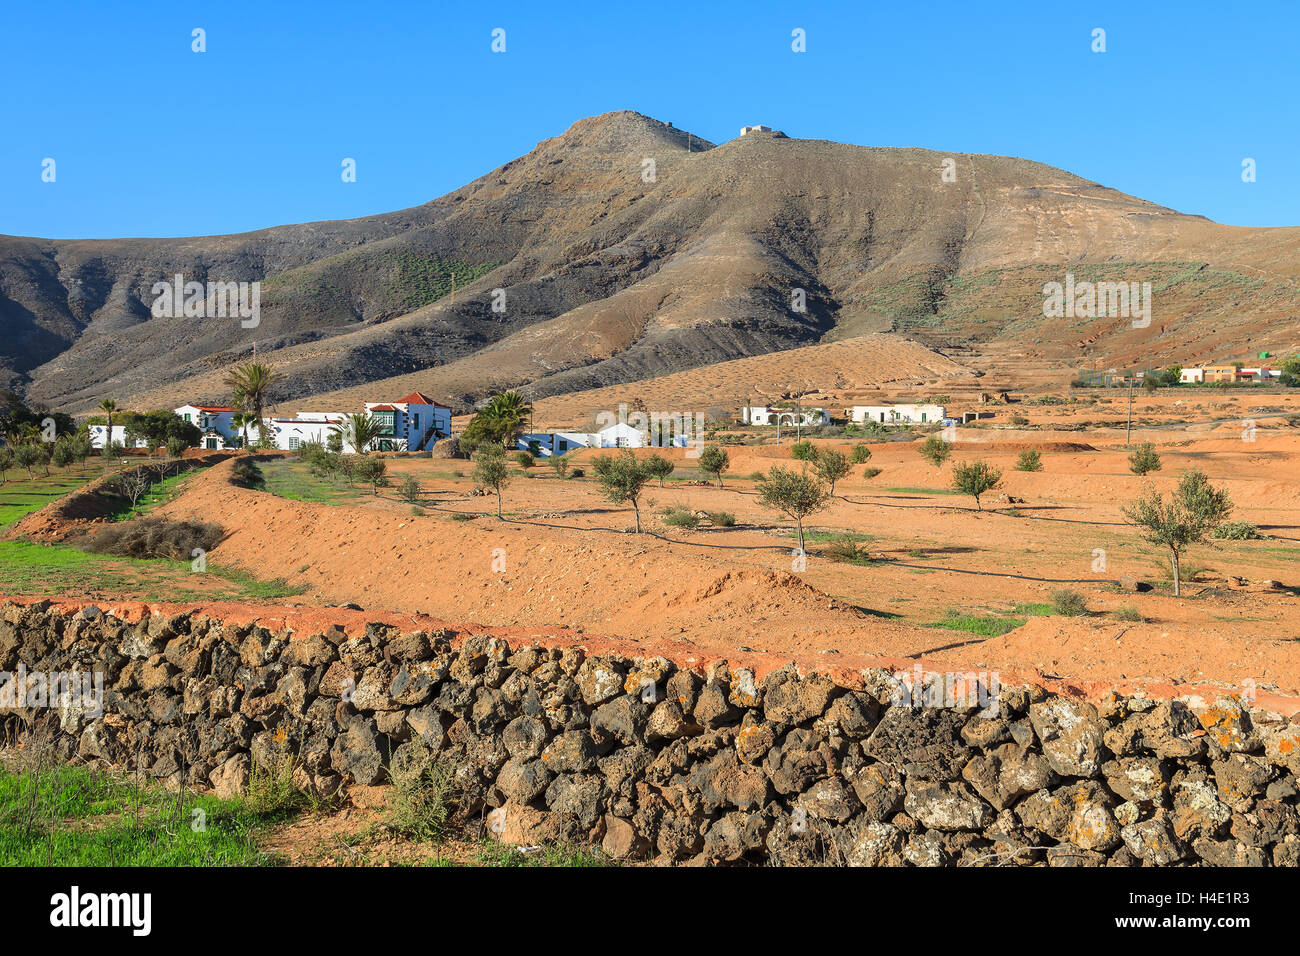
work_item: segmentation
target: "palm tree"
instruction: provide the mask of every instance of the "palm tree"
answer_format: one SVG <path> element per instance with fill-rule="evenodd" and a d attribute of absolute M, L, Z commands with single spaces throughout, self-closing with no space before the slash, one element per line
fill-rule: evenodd
<path fill-rule="evenodd" d="M 368 450 L 368 446 L 382 435 L 384 427 L 378 418 L 367 413 L 345 415 L 343 424 L 339 429 L 345 441 L 353 446 L 357 453 L 364 453 Z"/>
<path fill-rule="evenodd" d="M 493 397 L 483 411 L 484 419 L 490 426 L 491 430 L 503 444 L 508 445 L 511 438 L 529 422 L 534 407 L 517 391 L 507 391 Z"/>
<path fill-rule="evenodd" d="M 266 429 L 263 412 L 271 387 L 280 381 L 280 377 L 273 366 L 264 363 L 250 362 L 235 367 L 228 374 L 224 382 L 231 388 L 235 405 L 254 414 L 259 432 L 260 440 L 266 440 Z"/>
<path fill-rule="evenodd" d="M 107 433 L 104 446 L 104 453 L 107 455 L 113 443 L 113 414 L 117 410 L 117 406 L 114 400 L 106 398 L 100 402 L 99 408 L 105 412 L 107 416 Z"/>
<path fill-rule="evenodd" d="M 248 448 L 248 425 L 253 424 L 257 419 L 253 413 L 240 411 L 233 414 L 231 418 L 232 426 L 240 431 L 243 441 L 243 447 Z"/>

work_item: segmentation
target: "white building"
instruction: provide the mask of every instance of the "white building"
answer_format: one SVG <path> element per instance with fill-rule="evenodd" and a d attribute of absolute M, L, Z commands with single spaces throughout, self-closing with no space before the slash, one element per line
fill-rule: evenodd
<path fill-rule="evenodd" d="M 845 411 L 850 422 L 857 423 L 870 422 L 884 424 L 909 424 L 940 423 L 946 416 L 946 410 L 944 406 L 928 404 L 913 404 L 898 403 L 890 405 L 873 406 L 865 405 L 853 406 Z"/>
<path fill-rule="evenodd" d="M 342 434 L 345 417 L 344 413 L 323 413 L 301 412 L 292 419 L 270 418 L 264 419 L 268 437 L 275 448 L 285 450 L 296 450 L 307 444 L 315 442 L 327 447 L 331 435 L 337 433 Z M 343 440 L 342 451 L 347 454 L 354 454 L 356 450 L 349 442 Z M 250 443 L 257 441 L 255 428 L 250 434 Z"/>
<path fill-rule="evenodd" d="M 108 427 L 105 423 L 98 425 L 90 425 L 88 430 L 91 446 L 96 449 L 104 449 L 105 439 Z M 112 442 L 127 447 L 125 426 L 115 424 L 112 428 Z M 148 447 L 144 438 L 137 438 L 131 447 L 140 448 Z"/>
<path fill-rule="evenodd" d="M 829 414 L 825 409 L 819 408 L 802 409 L 778 408 L 766 406 L 747 406 L 742 409 L 742 422 L 749 425 L 771 426 L 780 425 L 784 427 L 809 427 L 829 423 Z"/>
<path fill-rule="evenodd" d="M 402 450 L 419 451 L 430 449 L 438 439 L 448 437 L 451 432 L 451 409 L 416 391 L 395 402 L 389 403 L 366 403 L 365 411 L 380 420 L 384 428 L 383 434 L 371 450 L 388 451 Z"/>
<path fill-rule="evenodd" d="M 230 406 L 199 406 L 191 404 L 174 409 L 175 413 L 187 422 L 194 424 L 202 433 L 199 446 L 208 449 L 223 449 L 241 446 L 243 441 L 240 429 L 235 428 L 232 420 L 233 416 L 238 410 Z M 257 441 L 254 430 L 249 433 L 250 443 Z"/>
<path fill-rule="evenodd" d="M 657 441 L 648 430 L 638 429 L 626 423 L 616 423 L 592 433 L 564 432 L 525 433 L 516 438 L 516 449 L 530 452 L 536 457 L 547 457 L 564 454 L 577 448 L 632 448 L 655 447 L 686 447 L 690 445 L 691 436 L 683 433 L 667 435 Z"/>
<path fill-rule="evenodd" d="M 771 132 L 772 128 L 765 125 L 756 125 L 744 126 L 740 128 L 740 136 L 744 136 L 753 132 Z"/>
<path fill-rule="evenodd" d="M 1182 368 L 1180 375 L 1180 383 L 1187 384 L 1204 383 L 1204 368 Z"/>

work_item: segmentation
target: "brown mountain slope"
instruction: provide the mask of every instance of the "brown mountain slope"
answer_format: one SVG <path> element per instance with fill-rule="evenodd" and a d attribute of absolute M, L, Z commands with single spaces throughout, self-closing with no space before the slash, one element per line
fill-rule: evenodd
<path fill-rule="evenodd" d="M 956 154 L 956 183 L 940 177 L 944 155 L 924 150 L 865 148 L 760 133 L 712 147 L 647 117 L 623 111 L 586 119 L 519 159 L 430 204 L 388 215 L 204 239 L 77 241 L 0 239 L 0 362 L 33 398 L 79 411 L 106 395 L 140 405 L 224 398 L 221 369 L 254 348 L 288 375 L 280 398 L 288 403 L 373 382 L 368 395 L 414 386 L 433 389 L 464 408 L 496 387 L 526 384 L 536 398 L 636 380 L 889 328 L 931 345 L 966 343 L 1064 362 L 1208 359 L 1300 344 L 1300 229 L 1239 229 L 1180 214 L 1027 160 Z M 180 270 L 189 279 L 263 279 L 261 325 L 248 331 L 230 319 L 157 319 L 148 315 L 149 285 Z M 1068 271 L 1083 279 L 1153 282 L 1152 327 L 1135 330 L 1127 319 L 1045 319 L 1041 286 Z M 806 311 L 791 307 L 798 289 L 806 295 Z"/>

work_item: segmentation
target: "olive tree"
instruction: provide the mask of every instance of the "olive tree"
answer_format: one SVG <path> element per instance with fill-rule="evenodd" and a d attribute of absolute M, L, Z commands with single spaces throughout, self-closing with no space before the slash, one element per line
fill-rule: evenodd
<path fill-rule="evenodd" d="M 824 508 L 830 499 L 830 493 L 827 485 L 814 475 L 810 475 L 806 471 L 794 472 L 774 465 L 765 477 L 760 480 L 757 487 L 763 504 L 787 515 L 796 521 L 800 553 L 806 550 L 803 523 L 804 518 Z"/>
<path fill-rule="evenodd" d="M 980 499 L 983 494 L 998 487 L 1003 473 L 982 461 L 968 462 L 960 462 L 954 465 L 952 476 L 952 486 L 956 491 L 973 496 L 977 505 L 977 510 L 982 510 Z"/>
<path fill-rule="evenodd" d="M 814 466 L 817 473 L 828 484 L 829 494 L 833 497 L 836 482 L 845 477 L 850 473 L 852 465 L 847 455 L 838 449 L 828 448 L 820 451 L 814 460 Z"/>
<path fill-rule="evenodd" d="M 1167 550 L 1170 557 L 1175 596 L 1181 596 L 1181 556 L 1190 545 L 1203 542 L 1210 533 L 1228 517 L 1233 507 L 1226 491 L 1214 488 L 1202 470 L 1193 469 L 1182 476 L 1171 496 L 1167 499 L 1150 487 L 1136 500 L 1122 508 L 1126 521 L 1138 528 L 1144 539 Z"/>
<path fill-rule="evenodd" d="M 510 482 L 512 475 L 505 458 L 503 447 L 494 443 L 484 443 L 474 454 L 473 459 L 475 466 L 473 473 L 474 480 L 480 487 L 495 492 L 497 500 L 497 519 L 502 520 L 502 491 Z"/>
<path fill-rule="evenodd" d="M 636 533 L 642 533 L 639 511 L 639 499 L 645 486 L 653 476 L 645 463 L 639 462 L 630 450 L 624 449 L 621 454 L 596 458 L 593 469 L 602 493 L 610 502 L 617 504 L 630 502 L 634 507 Z"/>

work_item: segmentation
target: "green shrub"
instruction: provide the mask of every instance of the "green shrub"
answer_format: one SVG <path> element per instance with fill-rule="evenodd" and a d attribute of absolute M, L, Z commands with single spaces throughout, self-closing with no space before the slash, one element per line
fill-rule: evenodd
<path fill-rule="evenodd" d="M 864 469 L 863 474 L 864 479 L 870 479 L 879 475 L 882 471 L 882 469 L 877 467 L 871 467 Z"/>
<path fill-rule="evenodd" d="M 515 454 L 514 459 L 522 468 L 527 469 L 533 467 L 536 463 L 533 455 L 526 451 L 520 451 Z"/>
<path fill-rule="evenodd" d="M 1162 466 L 1160 457 L 1152 443 L 1141 443 L 1135 447 L 1128 460 L 1131 471 L 1135 474 L 1143 476 L 1151 472 L 1160 470 Z"/>
<path fill-rule="evenodd" d="M 861 443 L 853 447 L 851 455 L 852 464 L 863 464 L 871 458 L 872 453 L 868 445 Z"/>
<path fill-rule="evenodd" d="M 723 527 L 731 527 L 736 525 L 736 519 L 733 513 L 718 511 L 720 512 L 708 512 L 708 518 L 712 525 Z"/>
<path fill-rule="evenodd" d="M 421 493 L 421 486 L 418 480 L 412 474 L 405 474 L 398 486 L 399 495 L 409 503 L 414 504 L 418 501 Z"/>
<path fill-rule="evenodd" d="M 803 461 L 812 461 L 816 455 L 816 449 L 811 440 L 803 439 L 794 443 L 791 447 L 791 455 L 793 459 Z"/>
<path fill-rule="evenodd" d="M 951 444 L 937 435 L 932 434 L 926 438 L 919 448 L 919 453 L 938 469 L 951 454 Z"/>
<path fill-rule="evenodd" d="M 231 481 L 238 486 L 250 489 L 265 490 L 265 479 L 259 467 L 251 462 L 240 460 L 232 468 Z"/>
<path fill-rule="evenodd" d="M 306 794 L 294 783 L 295 758 L 293 753 L 286 753 L 271 756 L 268 765 L 258 761 L 251 766 L 246 791 L 242 799 L 246 808 L 258 816 L 283 815 L 299 807 L 306 802 Z"/>
<path fill-rule="evenodd" d="M 564 456 L 558 455 L 553 455 L 549 458 L 548 463 L 555 473 L 557 477 L 562 478 L 566 477 L 570 467 L 570 463 Z"/>
<path fill-rule="evenodd" d="M 700 524 L 700 517 L 692 510 L 680 507 L 670 507 L 662 510 L 660 514 L 663 521 L 668 526 L 694 529 Z"/>
<path fill-rule="evenodd" d="M 1084 596 L 1075 591 L 1067 589 L 1053 591 L 1051 596 L 1053 608 L 1056 613 L 1063 616 L 1074 617 L 1082 616 L 1089 613 Z"/>
<path fill-rule="evenodd" d="M 1226 521 L 1217 526 L 1212 533 L 1212 538 L 1228 540 L 1254 540 L 1267 538 L 1256 525 L 1243 521 Z"/>
<path fill-rule="evenodd" d="M 392 785 L 386 800 L 385 822 L 390 829 L 411 838 L 438 841 L 444 837 L 455 808 L 456 788 L 453 769 L 435 758 L 429 747 L 416 735 L 412 740 L 394 751 L 388 770 Z"/>
<path fill-rule="evenodd" d="M 1129 622 L 1144 622 L 1145 618 L 1135 606 L 1129 605 L 1125 605 L 1117 608 L 1111 612 L 1113 617 L 1117 620 Z"/>
<path fill-rule="evenodd" d="M 1036 472 L 1042 470 L 1041 454 L 1036 450 L 1031 450 L 1027 449 L 1020 452 L 1015 466 L 1017 470 L 1025 472 Z"/>
<path fill-rule="evenodd" d="M 585 477 L 585 472 L 583 468 L 577 467 L 573 467 L 568 476 L 570 479 L 579 479 Z"/>

